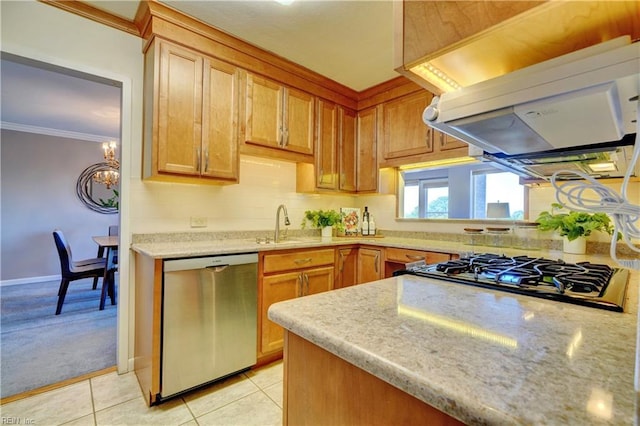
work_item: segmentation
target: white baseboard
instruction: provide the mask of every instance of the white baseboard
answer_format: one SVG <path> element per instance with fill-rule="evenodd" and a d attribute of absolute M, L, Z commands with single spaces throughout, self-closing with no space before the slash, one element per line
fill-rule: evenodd
<path fill-rule="evenodd" d="M 57 281 L 61 280 L 61 275 L 56 275 L 44 276 L 34 277 L 22 278 L 6 280 L 0 280 L 0 287 L 7 286 L 25 284 L 40 282 Z"/>

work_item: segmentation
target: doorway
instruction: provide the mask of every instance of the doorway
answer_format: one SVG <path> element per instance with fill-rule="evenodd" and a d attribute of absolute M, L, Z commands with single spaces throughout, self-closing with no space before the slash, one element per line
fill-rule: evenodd
<path fill-rule="evenodd" d="M 122 82 L 2 52 L 2 89 L 2 215 L 2 264 L 0 282 L 2 345 L 2 398 L 20 393 L 116 365 L 118 360 L 117 304 L 99 312 L 100 284 L 94 291 L 91 279 L 72 283 L 61 315 L 55 316 L 55 303 L 59 281 L 60 267 L 52 236 L 53 229 L 62 228 L 73 249 L 74 258 L 96 257 L 97 247 L 91 236 L 108 234 L 109 225 L 120 225 L 120 213 L 103 214 L 87 208 L 78 197 L 75 190 L 78 177 L 87 166 L 104 161 L 101 143 L 108 140 L 121 140 Z"/>

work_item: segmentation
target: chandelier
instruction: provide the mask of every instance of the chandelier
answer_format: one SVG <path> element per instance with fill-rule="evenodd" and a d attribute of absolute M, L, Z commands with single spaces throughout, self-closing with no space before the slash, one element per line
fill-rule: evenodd
<path fill-rule="evenodd" d="M 115 141 L 103 143 L 102 147 L 104 152 L 104 159 L 109 169 L 98 171 L 94 174 L 93 179 L 94 181 L 105 185 L 107 189 L 111 189 L 111 187 L 118 184 L 119 178 L 119 162 L 116 157 L 116 149 L 117 145 Z"/>

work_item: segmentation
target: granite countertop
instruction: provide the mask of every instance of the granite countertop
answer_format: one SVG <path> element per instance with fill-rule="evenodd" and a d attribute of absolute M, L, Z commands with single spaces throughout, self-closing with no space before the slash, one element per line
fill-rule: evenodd
<path fill-rule="evenodd" d="M 365 237 L 334 237 L 328 240 L 324 240 L 320 237 L 296 237 L 282 243 L 258 244 L 255 237 L 238 238 L 192 239 L 193 234 L 184 233 L 173 239 L 157 233 L 158 240 L 139 242 L 131 245 L 132 250 L 153 258 L 166 259 L 249 252 L 328 247 L 355 244 L 360 244 L 384 247 L 391 247 L 451 253 L 462 255 L 474 251 L 478 253 L 487 252 L 514 255 L 543 256 L 573 262 L 582 261 L 587 259 L 603 263 L 610 263 L 610 257 L 603 255 L 572 255 L 556 251 L 539 250 L 535 251 L 506 247 L 484 246 L 477 245 L 473 246 L 455 241 L 399 237 L 383 237 L 379 238 Z"/>
<path fill-rule="evenodd" d="M 258 244 L 255 238 L 227 238 L 211 240 L 153 242 L 137 243 L 131 245 L 132 250 L 154 258 L 170 258 L 189 257 L 246 252 L 268 251 L 290 249 L 315 248 L 355 244 L 367 244 L 386 247 L 394 247 L 445 252 L 450 253 L 463 253 L 470 250 L 470 247 L 458 242 L 389 237 L 380 238 L 362 237 L 334 237 L 328 240 L 324 240 L 319 237 L 296 238 L 280 243 Z"/>
<path fill-rule="evenodd" d="M 374 282 L 277 303 L 269 308 L 269 318 L 298 335 L 467 424 L 518 425 L 538 425 L 633 424 L 635 417 L 634 369 L 635 365 L 637 286 L 629 285 L 625 314 L 430 279 L 404 275 Z M 638 272 L 632 272 L 630 283 L 638 282 Z"/>

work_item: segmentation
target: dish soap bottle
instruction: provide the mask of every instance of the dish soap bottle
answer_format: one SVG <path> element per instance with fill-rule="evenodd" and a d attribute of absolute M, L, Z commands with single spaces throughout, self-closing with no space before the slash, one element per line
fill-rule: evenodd
<path fill-rule="evenodd" d="M 369 216 L 368 207 L 365 206 L 365 208 L 362 219 L 362 223 L 361 232 L 363 236 L 368 236 L 369 234 Z"/>
<path fill-rule="evenodd" d="M 369 214 L 369 236 L 375 236 L 376 234 L 376 226 L 374 220 L 374 218 L 372 214 Z"/>

